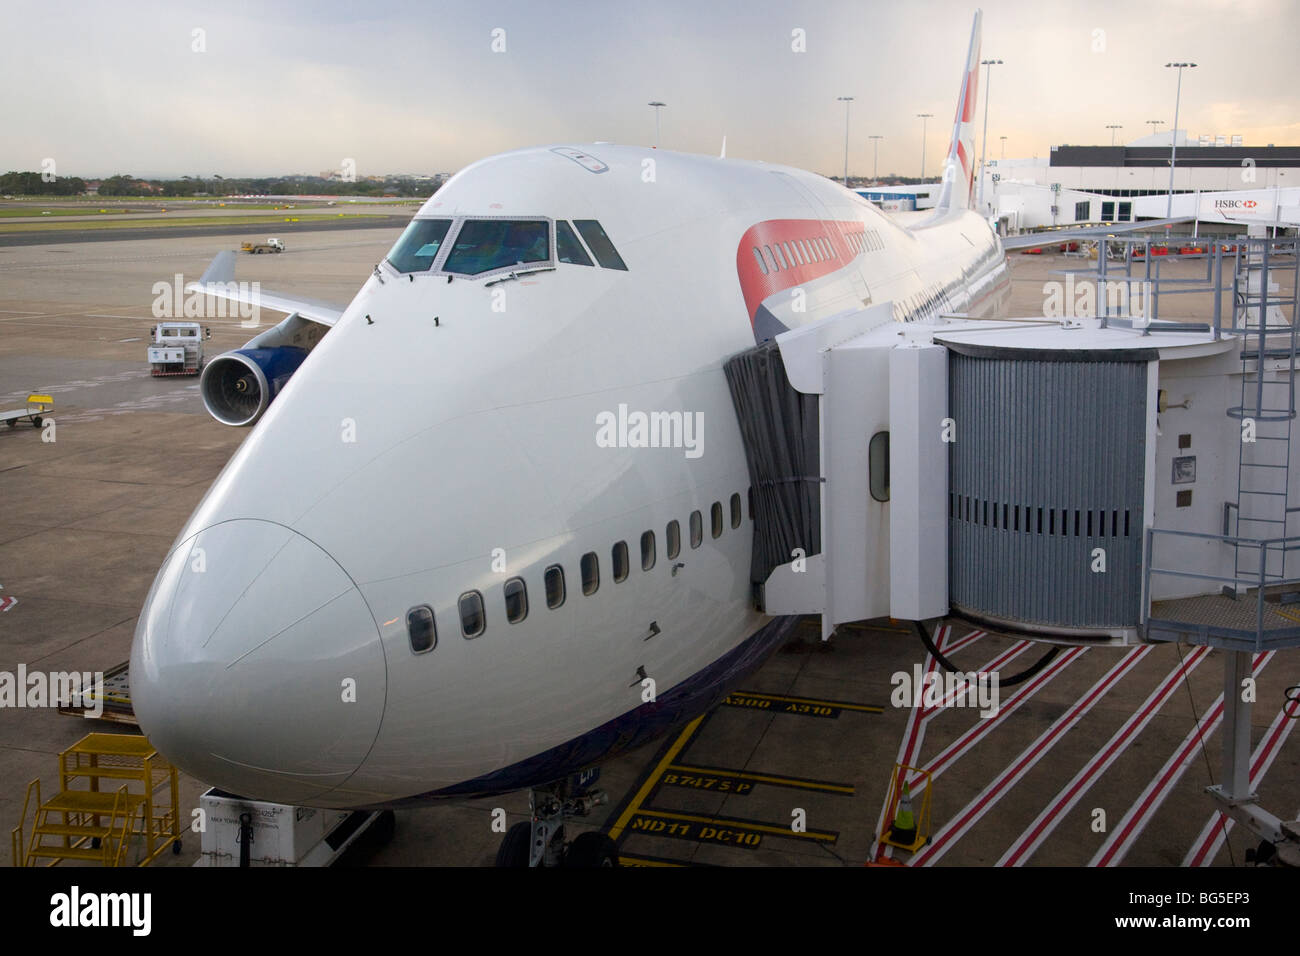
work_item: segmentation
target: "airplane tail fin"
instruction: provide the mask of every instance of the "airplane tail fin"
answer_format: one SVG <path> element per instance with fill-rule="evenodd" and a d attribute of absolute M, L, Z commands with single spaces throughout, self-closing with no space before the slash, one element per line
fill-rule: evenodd
<path fill-rule="evenodd" d="M 982 11 L 978 9 L 975 14 L 970 43 L 958 99 L 950 149 L 944 165 L 940 195 L 936 205 L 939 210 L 971 208 L 973 200 L 973 179 L 975 172 L 974 114 L 978 97 L 978 88 L 981 41 Z"/>

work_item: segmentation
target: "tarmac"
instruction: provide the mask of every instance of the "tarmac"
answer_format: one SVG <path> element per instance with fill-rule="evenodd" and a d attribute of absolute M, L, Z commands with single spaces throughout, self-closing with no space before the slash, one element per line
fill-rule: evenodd
<path fill-rule="evenodd" d="M 931 706 L 898 706 L 894 677 L 929 668 L 927 652 L 910 627 L 887 620 L 848 625 L 823 645 L 810 618 L 793 639 L 724 703 L 680 732 L 606 764 L 601 781 L 611 800 L 582 824 L 610 832 L 626 865 L 860 865 L 884 853 L 885 805 L 896 762 L 928 770 L 912 784 L 912 802 L 928 842 L 911 857 L 912 865 L 1241 865 L 1254 841 L 1235 826 L 1219 841 L 1213 802 L 1203 789 L 1219 781 L 1221 730 L 1214 707 L 1222 689 L 1221 653 L 1178 645 L 1063 649 L 1039 675 L 1002 691 L 996 716 L 956 700 Z M 107 670 L 127 659 L 137 616 L 159 565 L 180 527 L 248 431 L 221 426 L 204 413 L 195 378 L 150 378 L 144 356 L 157 282 L 197 278 L 215 252 L 249 238 L 239 232 L 0 247 L 0 408 L 18 407 L 30 390 L 53 394 L 55 432 L 24 426 L 0 431 L 0 596 L 17 602 L 0 613 L 0 670 Z M 240 257 L 238 276 L 284 292 L 345 304 L 399 234 L 403 221 L 387 227 L 300 234 L 280 256 Z M 493 810 L 505 809 L 507 824 L 528 818 L 526 793 L 398 812 L 395 839 L 353 861 L 370 865 L 489 865 L 500 841 Z M 41 708 L 1 708 L 0 713 L 0 834 L 17 826 L 28 780 L 39 777 L 45 793 L 57 788 L 57 755 L 91 730 L 130 731 Z M 1258 695 L 1252 732 L 1260 802 L 1285 819 L 1300 807 L 1300 746 L 1284 708 L 1283 689 L 1298 682 L 1296 652 L 1282 652 L 1257 661 Z M 1047 648 L 954 625 L 937 636 L 956 664 L 974 670 L 997 669 L 1004 678 L 1036 661 Z M 1053 270 L 1081 267 L 1077 258 L 1013 256 L 1012 315 L 1040 315 Z M 251 334 L 234 318 L 209 320 L 208 357 L 242 344 Z M 166 854 L 153 865 L 189 865 L 199 857 L 197 836 L 188 836 L 179 855 Z M 186 820 L 205 784 L 181 774 L 181 818 Z M 1205 297 L 1181 296 L 1180 318 L 1206 317 Z"/>

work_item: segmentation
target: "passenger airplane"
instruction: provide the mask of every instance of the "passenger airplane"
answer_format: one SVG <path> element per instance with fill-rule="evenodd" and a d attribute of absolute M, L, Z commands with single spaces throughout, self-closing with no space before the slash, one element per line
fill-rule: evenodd
<path fill-rule="evenodd" d="M 745 452 L 722 363 L 782 331 L 885 301 L 901 323 L 946 310 L 976 317 L 993 312 L 1010 285 L 1004 252 L 989 224 L 970 207 L 980 16 L 976 14 L 938 208 L 904 227 L 861 197 L 817 175 L 781 166 L 614 145 L 528 148 L 483 160 L 461 171 L 425 204 L 346 309 L 263 294 L 260 303 L 292 314 L 284 322 L 208 365 L 202 383 L 208 409 L 224 423 L 256 425 L 189 520 L 159 571 L 138 624 L 131 661 L 131 695 L 143 730 L 182 769 L 229 792 L 285 803 L 336 808 L 400 808 L 452 797 L 546 788 L 706 712 L 788 638 L 796 619 L 757 611 L 748 578 L 753 523 Z M 697 425 L 691 447 L 605 447 L 600 423 L 631 421 L 635 413 L 672 412 Z M 202 279 L 204 291 L 234 299 L 228 253 Z"/>

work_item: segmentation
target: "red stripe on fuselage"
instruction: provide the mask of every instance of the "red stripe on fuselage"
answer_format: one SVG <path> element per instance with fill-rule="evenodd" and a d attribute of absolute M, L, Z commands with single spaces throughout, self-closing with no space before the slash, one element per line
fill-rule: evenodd
<path fill-rule="evenodd" d="M 842 269 L 852 263 L 859 253 L 850 243 L 848 235 L 865 232 L 865 224 L 855 221 L 789 220 L 769 220 L 752 225 L 742 237 L 737 250 L 737 272 L 751 325 L 760 305 L 773 294 L 794 288 Z M 811 261 L 803 255 L 813 239 L 820 239 L 830 244 L 835 254 L 830 258 L 823 258 L 821 252 L 814 250 L 819 258 Z M 755 247 L 765 259 L 768 250 L 775 257 L 778 268 L 774 270 L 768 264 L 766 274 L 755 255 Z M 795 246 L 800 240 L 803 244 L 796 253 Z M 781 253 L 777 253 L 777 244 L 781 244 Z"/>

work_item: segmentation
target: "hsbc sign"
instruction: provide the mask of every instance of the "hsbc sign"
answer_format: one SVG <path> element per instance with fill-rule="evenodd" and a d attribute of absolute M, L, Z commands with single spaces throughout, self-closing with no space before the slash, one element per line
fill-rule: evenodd
<path fill-rule="evenodd" d="M 1218 199 L 1213 201 L 1215 210 L 1254 210 L 1258 205 L 1257 201 L 1249 199 L 1242 200 L 1232 199 Z"/>

